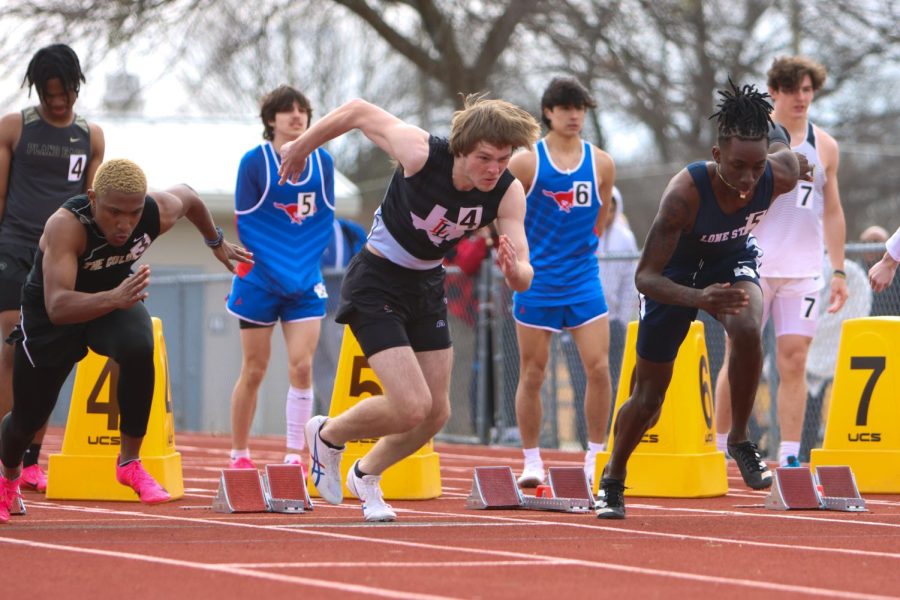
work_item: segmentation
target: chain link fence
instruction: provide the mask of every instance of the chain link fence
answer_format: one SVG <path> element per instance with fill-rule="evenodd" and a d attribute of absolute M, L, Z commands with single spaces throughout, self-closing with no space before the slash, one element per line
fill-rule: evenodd
<path fill-rule="evenodd" d="M 486 260 L 478 274 L 472 278 L 453 266 L 447 270 L 448 313 L 454 346 L 454 360 L 451 384 L 452 417 L 438 438 L 449 441 L 520 446 L 515 414 L 515 398 L 519 364 L 511 295 L 494 263 Z M 237 319 L 225 311 L 224 299 L 230 288 L 230 275 L 183 274 L 155 277 L 146 303 L 152 315 L 162 318 L 168 353 L 177 429 L 228 433 L 230 429 L 230 397 L 242 363 Z M 883 244 L 849 244 L 845 266 L 851 297 L 844 309 L 835 315 L 822 314 L 810 352 L 807 370 L 809 393 L 800 458 L 822 442 L 842 320 L 853 317 L 900 315 L 900 280 L 881 294 L 874 295 L 867 284 L 866 270 L 883 255 Z M 544 417 L 541 435 L 541 447 L 574 449 L 586 447 L 586 428 L 583 410 L 585 376 L 573 341 L 566 332 L 552 337 L 549 365 L 541 392 Z M 343 271 L 333 269 L 324 274 L 329 295 L 328 310 L 314 362 L 314 382 L 317 412 L 328 412 L 344 327 L 333 322 Z M 261 389 L 252 434 L 284 434 L 284 404 L 288 387 L 287 358 L 279 328 L 275 329 L 268 372 Z M 764 333 L 766 359 L 750 432 L 770 458 L 775 456 L 780 439 L 776 415 L 778 378 L 774 363 L 774 336 L 769 326 Z M 721 368 L 725 336 L 720 324 L 701 311 L 712 374 Z M 626 322 L 610 321 L 610 361 L 614 400 L 624 348 Z M 600 270 L 622 267 L 634 268 L 638 255 L 622 255 L 601 259 Z M 64 390 L 52 422 L 65 423 L 70 387 Z M 828 305 L 826 286 L 820 306 Z"/>

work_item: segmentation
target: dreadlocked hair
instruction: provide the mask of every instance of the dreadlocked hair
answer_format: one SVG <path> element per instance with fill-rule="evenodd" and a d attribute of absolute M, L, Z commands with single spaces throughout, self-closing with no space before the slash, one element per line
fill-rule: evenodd
<path fill-rule="evenodd" d="M 27 86 L 30 94 L 33 85 L 36 89 L 40 98 L 44 95 L 48 81 L 55 78 L 59 79 L 64 89 L 77 95 L 80 89 L 80 84 L 86 81 L 76 54 L 67 44 L 54 44 L 49 46 L 42 48 L 35 53 L 28 65 L 22 86 Z"/>
<path fill-rule="evenodd" d="M 770 97 L 768 93 L 760 93 L 754 85 L 745 85 L 739 88 L 729 77 L 730 90 L 719 90 L 717 94 L 723 98 L 717 106 L 719 111 L 709 117 L 709 119 L 717 118 L 718 134 L 719 141 L 733 136 L 743 140 L 755 140 L 765 138 L 773 121 L 770 116 L 773 106 L 766 99 Z"/>

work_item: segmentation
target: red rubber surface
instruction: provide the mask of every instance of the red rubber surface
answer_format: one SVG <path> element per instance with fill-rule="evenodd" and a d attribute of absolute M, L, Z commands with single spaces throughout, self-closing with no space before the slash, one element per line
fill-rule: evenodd
<path fill-rule="evenodd" d="M 627 520 L 604 523 L 589 515 L 523 511 L 476 511 L 464 509 L 474 466 L 511 465 L 517 475 L 521 466 L 520 450 L 438 444 L 444 495 L 432 501 L 394 501 L 399 520 L 392 524 L 365 524 L 357 501 L 346 500 L 337 508 L 315 499 L 315 511 L 299 514 L 222 514 L 209 511 L 221 469 L 227 465 L 228 437 L 179 433 L 176 441 L 183 458 L 186 494 L 183 500 L 152 507 L 132 503 L 49 501 L 35 492 L 24 492 L 28 513 L 0 527 L 0 549 L 6 570 L 2 598 L 191 598 L 291 597 L 318 598 L 572 598 L 603 596 L 680 598 L 716 594 L 723 598 L 746 597 L 888 598 L 900 595 L 900 496 L 865 495 L 871 512 L 858 514 L 817 511 L 771 511 L 760 508 L 766 493 L 744 487 L 732 462 L 729 467 L 729 495 L 710 499 L 627 498 Z M 274 438 L 253 439 L 254 461 L 260 465 L 281 460 L 284 441 Z M 546 466 L 579 466 L 582 454 L 544 451 Z M 53 429 L 44 444 L 49 453 L 59 447 L 62 432 Z"/>

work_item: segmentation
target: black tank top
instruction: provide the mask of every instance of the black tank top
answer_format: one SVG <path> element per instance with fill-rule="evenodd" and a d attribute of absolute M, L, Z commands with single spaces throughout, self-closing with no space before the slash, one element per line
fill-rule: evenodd
<path fill-rule="evenodd" d="M 515 177 L 507 170 L 503 172 L 495 188 L 486 193 L 474 188 L 468 191 L 457 190 L 453 184 L 453 158 L 447 139 L 429 136 L 429 156 L 423 168 L 411 177 L 405 177 L 401 167 L 395 171 L 379 210 L 381 219 L 389 234 L 407 253 L 420 260 L 440 260 L 460 241 L 465 233 L 479 228 L 495 220 L 500 202 Z M 377 222 L 371 235 L 377 236 Z"/>
<path fill-rule="evenodd" d="M 0 225 L 0 242 L 33 247 L 37 246 L 46 221 L 67 199 L 84 192 L 85 178 L 91 152 L 90 128 L 84 118 L 77 115 L 69 126 L 57 127 L 45 121 L 34 106 L 22 111 L 23 124 L 20 138 L 14 150 L 11 162 L 5 210 Z"/>
<path fill-rule="evenodd" d="M 78 257 L 78 272 L 74 289 L 79 292 L 92 293 L 113 289 L 132 273 L 131 267 L 143 254 L 159 234 L 160 228 L 159 210 L 156 201 L 149 196 L 145 197 L 144 211 L 128 243 L 120 247 L 114 247 L 107 242 L 94 222 L 87 195 L 80 195 L 70 199 L 63 204 L 62 208 L 71 211 L 79 220 L 86 230 L 87 240 L 84 253 Z M 23 290 L 23 303 L 33 307 L 44 308 L 44 291 L 42 266 L 43 252 L 39 249 Z"/>

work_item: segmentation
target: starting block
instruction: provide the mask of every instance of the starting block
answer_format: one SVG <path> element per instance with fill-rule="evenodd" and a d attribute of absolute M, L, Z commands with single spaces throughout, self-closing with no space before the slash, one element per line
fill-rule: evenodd
<path fill-rule="evenodd" d="M 25 515 L 27 511 L 26 510 L 24 502 L 21 496 L 17 496 L 14 500 L 12 507 L 10 509 L 10 515 Z"/>
<path fill-rule="evenodd" d="M 805 468 L 775 468 L 772 486 L 769 494 L 764 503 L 765 508 L 776 510 L 808 510 L 821 508 L 821 502 L 810 471 Z"/>
<path fill-rule="evenodd" d="M 220 476 L 219 487 L 212 504 L 212 509 L 217 512 L 227 513 L 244 512 L 269 512 L 270 508 L 265 496 L 259 473 L 256 469 L 223 469 Z"/>
<path fill-rule="evenodd" d="M 470 495 L 466 501 L 466 508 L 473 509 L 518 509 L 541 510 L 576 513 L 593 512 L 593 502 L 582 498 L 544 497 L 524 496 L 519 489 L 510 467 L 476 467 L 474 471 L 473 486 Z"/>
<path fill-rule="evenodd" d="M 855 478 L 849 466 L 817 466 L 816 471 L 816 479 L 818 483 L 818 487 L 822 492 L 823 508 L 827 510 L 835 510 L 851 512 L 862 512 L 867 511 L 865 500 L 860 495 Z"/>
<path fill-rule="evenodd" d="M 581 499 L 589 502 L 591 506 L 595 506 L 595 499 L 589 485 L 583 469 L 580 467 L 550 467 L 548 471 L 548 479 L 553 497 Z"/>
<path fill-rule="evenodd" d="M 271 511 L 282 513 L 299 513 L 314 509 L 305 484 L 305 480 L 300 464 L 272 464 L 266 466 L 266 471 L 263 477 L 264 490 Z"/>
<path fill-rule="evenodd" d="M 848 466 L 823 466 L 817 468 L 815 478 L 807 468 L 775 468 L 772 488 L 764 503 L 765 508 L 776 510 L 815 510 L 820 509 L 850 512 L 860 512 L 867 511 L 865 501 L 859 494 L 852 471 Z"/>

